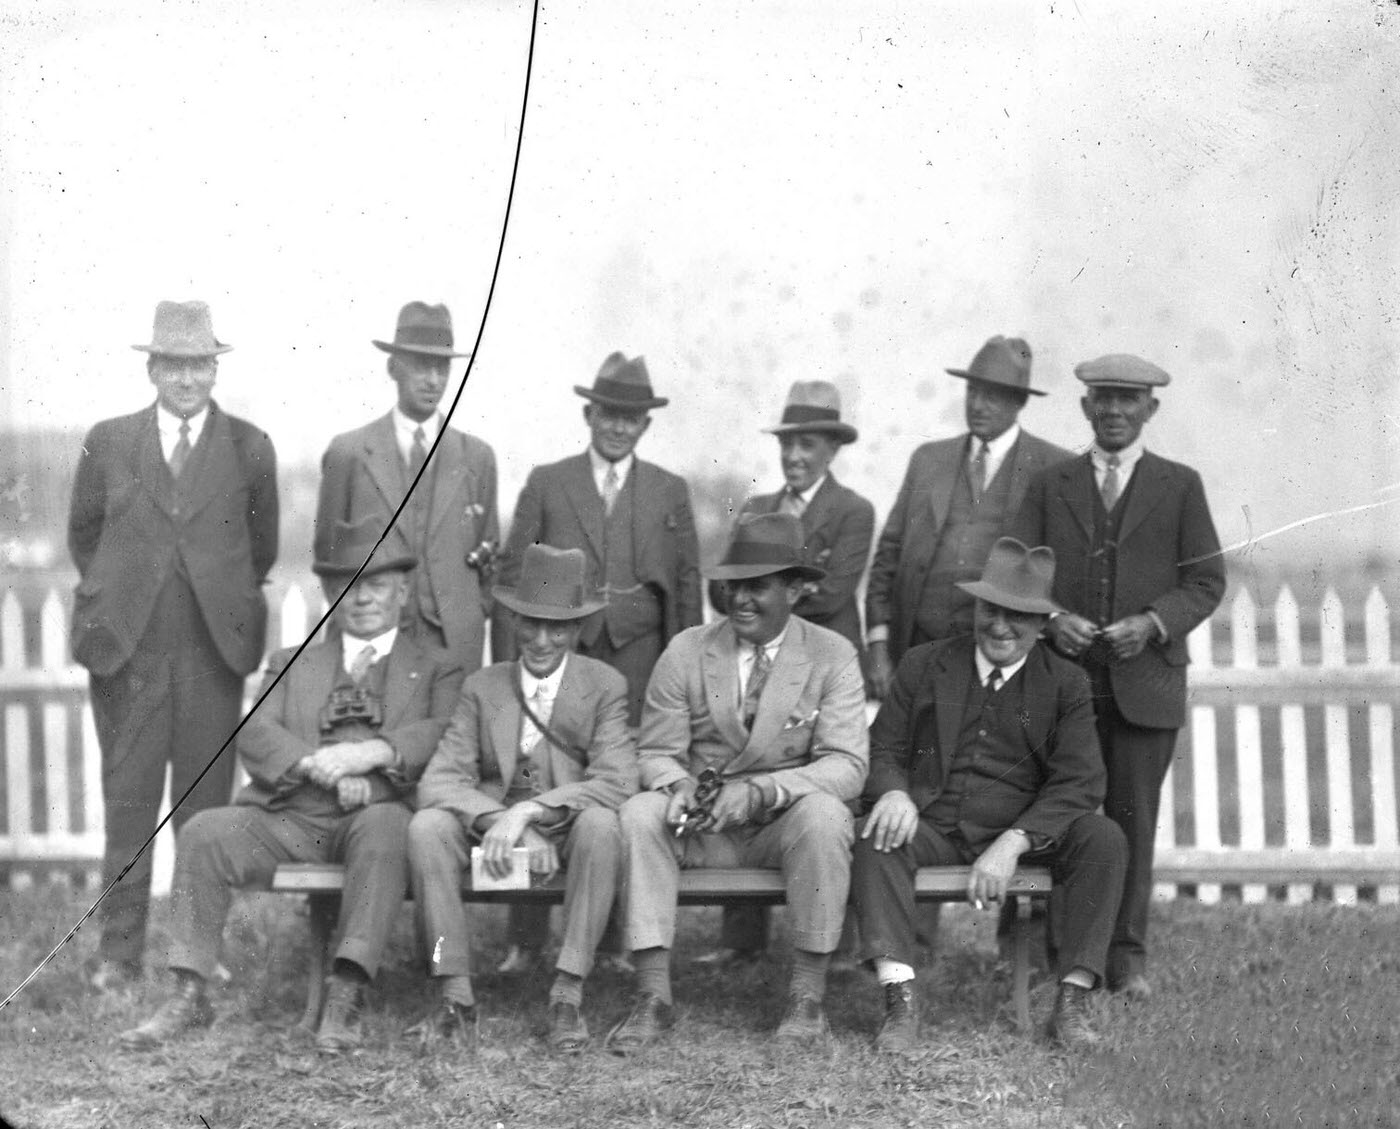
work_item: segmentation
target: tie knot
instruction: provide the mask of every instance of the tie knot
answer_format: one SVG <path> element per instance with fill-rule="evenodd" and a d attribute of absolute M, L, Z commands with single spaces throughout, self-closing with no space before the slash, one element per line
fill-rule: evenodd
<path fill-rule="evenodd" d="M 1121 461 L 1119 455 L 1115 453 L 1109 454 L 1106 460 L 1106 465 L 1111 469 L 1117 469 L 1120 465 Z"/>
<path fill-rule="evenodd" d="M 179 426 L 179 436 L 183 439 L 188 439 L 191 429 L 188 420 L 182 419 Z"/>
<path fill-rule="evenodd" d="M 987 690 L 994 693 L 999 690 L 1003 679 L 1002 673 L 1000 668 L 994 668 L 987 677 L 985 684 Z"/>
<path fill-rule="evenodd" d="M 425 440 L 425 432 L 421 425 L 415 428 L 413 432 L 413 438 L 416 443 L 422 444 Z"/>

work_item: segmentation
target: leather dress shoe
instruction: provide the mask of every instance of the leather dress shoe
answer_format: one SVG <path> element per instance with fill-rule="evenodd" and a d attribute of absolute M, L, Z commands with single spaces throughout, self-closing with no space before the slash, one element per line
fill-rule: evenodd
<path fill-rule="evenodd" d="M 1074 1050 L 1091 1048 L 1099 1045 L 1105 1040 L 1094 1028 L 1090 1013 L 1094 990 L 1072 984 L 1060 983 L 1048 1027 L 1049 1037 L 1068 1049 Z"/>
<path fill-rule="evenodd" d="M 1134 973 L 1127 976 L 1119 983 L 1111 988 L 1114 993 L 1129 1001 L 1145 1001 L 1151 998 L 1152 992 L 1151 984 L 1143 973 Z"/>
<path fill-rule="evenodd" d="M 496 967 L 496 973 L 503 975 L 523 974 L 533 971 L 540 964 L 542 957 L 540 950 L 524 946 L 511 945 L 505 957 Z"/>
<path fill-rule="evenodd" d="M 578 1006 L 568 1002 L 556 1001 L 550 1004 L 548 1011 L 548 1027 L 546 1041 L 551 1050 L 563 1054 L 576 1054 L 582 1052 L 589 1040 L 589 1030 Z"/>
<path fill-rule="evenodd" d="M 781 1041 L 808 1042 L 825 1038 L 829 1033 L 827 1022 L 822 1003 L 809 996 L 795 996 L 790 999 L 786 1013 L 775 1032 L 774 1038 Z"/>
<path fill-rule="evenodd" d="M 139 962 L 102 959 L 87 970 L 87 983 L 94 989 L 100 992 L 116 991 L 130 986 L 142 976 L 142 969 Z"/>
<path fill-rule="evenodd" d="M 918 1020 L 913 980 L 884 985 L 886 1011 L 883 1023 L 876 1037 L 874 1045 L 876 1052 L 907 1055 L 916 1049 L 918 1042 Z"/>
<path fill-rule="evenodd" d="M 471 1047 L 475 1046 L 478 1036 L 478 1015 L 476 1007 L 442 998 L 435 1007 L 416 1023 L 404 1030 L 404 1037 L 416 1039 L 426 1043 L 437 1039 L 453 1041 Z"/>
<path fill-rule="evenodd" d="M 215 1013 L 206 996 L 204 982 L 196 977 L 181 979 L 174 995 L 163 1004 L 152 1017 L 136 1027 L 122 1032 L 118 1037 L 121 1044 L 130 1048 L 152 1048 L 163 1044 L 185 1031 L 211 1026 Z"/>
<path fill-rule="evenodd" d="M 360 1017 L 363 995 L 363 985 L 347 977 L 331 975 L 327 995 L 315 1040 L 316 1049 L 323 1054 L 338 1054 L 356 1047 L 361 1043 Z"/>
<path fill-rule="evenodd" d="M 644 991 L 638 997 L 628 1015 L 611 1029 L 605 1040 L 606 1049 L 615 1054 L 623 1056 L 634 1054 L 655 1042 L 662 1030 L 669 1027 L 673 1020 L 673 1009 L 658 996 Z"/>
<path fill-rule="evenodd" d="M 700 953 L 692 959 L 692 963 L 715 968 L 721 968 L 757 962 L 762 954 L 759 950 L 744 948 L 719 948 Z"/>

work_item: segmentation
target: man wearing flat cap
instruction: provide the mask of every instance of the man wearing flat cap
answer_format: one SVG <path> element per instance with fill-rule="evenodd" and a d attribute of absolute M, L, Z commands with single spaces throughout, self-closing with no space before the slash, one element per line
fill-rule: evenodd
<path fill-rule="evenodd" d="M 1129 849 L 1129 867 L 1107 968 L 1108 986 L 1130 998 L 1147 998 L 1146 945 L 1153 855 L 1161 785 L 1171 762 L 1177 731 L 1185 721 L 1187 636 L 1217 608 L 1225 587 L 1224 564 L 1200 476 L 1192 469 L 1144 450 L 1140 434 L 1159 406 L 1153 390 L 1168 384 L 1169 374 L 1142 358 L 1118 353 L 1080 364 L 1074 371 L 1087 388 L 1081 406 L 1095 436 L 1090 453 L 1046 469 L 1033 479 L 1011 531 L 1023 541 L 1050 545 L 1059 560 L 1053 596 L 1067 611 L 1051 620 L 1047 633 L 1056 650 L 1081 662 L 1093 686 L 1098 733 L 1107 770 L 1105 813 L 1123 829 Z"/>
<path fill-rule="evenodd" d="M 380 530 L 370 523 L 338 529 L 329 554 L 314 563 L 329 603 L 338 597 L 367 557 L 370 561 L 336 608 L 337 635 L 303 650 L 294 664 L 292 647 L 271 656 L 264 684 L 269 693 L 238 736 L 237 752 L 251 779 L 231 805 L 207 810 L 191 819 L 179 833 L 172 891 L 169 963 L 176 980 L 176 991 L 149 1020 L 119 1036 L 133 1049 L 158 1046 L 214 1021 L 206 990 L 235 887 L 267 888 L 280 862 L 339 862 L 346 868 L 331 976 L 316 1036 L 317 1050 L 332 1055 L 358 1046 L 364 985 L 375 975 L 410 882 L 407 845 L 412 787 L 446 728 L 463 677 L 452 655 L 428 647 L 398 627 L 416 561 L 411 554 L 383 546 L 370 557 Z"/>
<path fill-rule="evenodd" d="M 512 849 L 527 848 L 531 873 L 543 879 L 565 869 L 564 934 L 549 1002 L 548 1044 L 559 1053 L 579 1053 L 590 1035 L 582 1013 L 582 989 L 613 905 L 620 876 L 622 846 L 617 809 L 637 788 L 635 745 L 626 721 L 626 681 L 606 663 L 573 653 L 583 620 L 603 605 L 585 593 L 583 552 L 535 544 L 525 548 L 517 586 L 494 589 L 497 604 L 511 610 L 519 659 L 488 666 L 467 679 L 451 722 L 418 786 L 418 810 L 409 829 L 414 895 L 432 976 L 441 989 L 439 1006 L 414 1031 L 423 1035 L 472 1035 L 476 1026 L 467 914 L 460 897 L 462 875 L 469 870 L 472 845 L 479 843 L 485 872 L 497 878 L 510 872 Z"/>
<path fill-rule="evenodd" d="M 824 570 L 806 563 L 800 521 L 789 513 L 739 517 L 723 559 L 706 574 L 727 584 L 728 617 L 678 634 L 663 654 L 650 681 L 638 744 L 641 788 L 621 809 L 625 874 L 623 893 L 624 938 L 638 973 L 638 994 L 629 1015 L 608 1035 L 607 1048 L 625 1056 L 653 1043 L 670 1021 L 672 1005 L 670 971 L 680 870 L 685 867 L 772 867 L 783 872 L 795 951 L 788 1003 L 776 1036 L 785 1042 L 818 1039 L 827 1033 L 823 1005 L 827 966 L 840 937 L 848 892 L 853 820 L 847 804 L 859 794 L 869 763 L 863 680 L 855 647 L 840 635 L 792 615 L 807 583 L 824 579 Z"/>
<path fill-rule="evenodd" d="M 1046 394 L 1030 385 L 1031 349 L 1023 339 L 994 336 L 983 345 L 966 369 L 948 368 L 945 372 L 966 381 L 965 410 L 968 434 L 921 445 L 911 456 L 903 483 L 877 542 L 866 592 L 866 622 L 872 692 L 879 698 L 886 693 L 895 667 L 906 650 L 919 643 L 972 634 L 973 600 L 957 585 L 977 578 L 991 548 L 1017 512 L 1032 475 L 1071 454 L 1021 429 L 1017 417 L 1029 398 Z"/>
<path fill-rule="evenodd" d="M 262 587 L 278 553 L 278 510 L 275 451 L 265 432 L 222 411 L 211 397 L 220 355 L 233 348 L 216 340 L 206 303 L 163 301 L 157 306 L 151 343 L 132 347 L 148 354 L 147 373 L 156 390 L 155 403 L 133 414 L 99 422 L 85 438 L 73 488 L 68 528 L 68 545 L 80 576 L 72 616 L 72 652 L 90 674 L 90 697 L 101 753 L 105 821 L 104 884 L 113 883 L 137 855 L 155 828 L 168 763 L 176 799 L 210 766 L 173 818 L 176 831 L 197 811 L 230 801 L 234 756 L 216 757 L 241 716 L 244 679 L 262 661 L 267 609 Z M 141 974 L 152 867 L 146 850 L 98 908 L 102 932 L 93 985 L 105 990 Z"/>
<path fill-rule="evenodd" d="M 753 496 L 744 502 L 740 514 L 787 512 L 800 518 L 807 562 L 826 570 L 823 580 L 808 582 L 793 614 L 843 635 L 864 656 L 864 643 L 856 593 L 868 562 L 874 531 L 874 508 L 868 500 L 837 481 L 829 467 L 843 445 L 857 441 L 857 428 L 842 420 L 839 390 L 826 380 L 796 381 L 791 387 L 779 424 L 763 430 L 777 437 L 784 487 L 777 492 Z M 724 908 L 721 949 L 696 958 L 703 963 L 722 963 L 754 956 L 766 946 L 768 910 L 762 907 L 733 906 Z M 722 615 L 727 610 L 724 581 L 713 581 L 708 585 L 711 602 Z"/>
<path fill-rule="evenodd" d="M 376 523 L 382 532 L 408 494 L 409 501 L 396 521 L 397 537 L 418 559 L 404 613 L 405 627 L 429 646 L 446 648 L 457 656 L 465 672 L 481 667 L 488 602 L 484 583 L 499 536 L 495 455 L 485 441 L 447 425 L 439 406 L 448 384 L 450 360 L 469 355 L 455 351 L 450 314 L 446 306 L 413 301 L 401 308 L 393 341 L 373 340 L 374 346 L 389 355 L 387 370 L 397 389 L 396 404 L 386 416 L 334 438 L 324 454 L 315 530 L 316 555 L 325 555 L 340 523 Z"/>
<path fill-rule="evenodd" d="M 1105 775 L 1097 744 L 1089 683 L 1081 669 L 1037 641 L 1051 614 L 1062 610 L 1050 597 L 1056 562 L 1052 551 L 1003 537 L 993 545 L 979 581 L 959 583 L 974 602 L 974 635 L 917 646 L 906 653 L 871 729 L 871 770 L 864 797 L 873 805 L 854 845 L 852 888 L 864 949 L 884 990 L 886 1015 L 875 1045 L 882 1052 L 905 1053 L 917 1048 L 918 1010 L 914 988 L 914 877 L 919 866 L 971 865 L 967 896 L 977 909 L 1000 902 L 1021 858 L 1050 865 L 1054 878 L 1049 919 L 1059 987 L 1050 1023 L 1051 1035 L 1068 1046 L 1088 1046 L 1100 1041 L 1090 1019 L 1089 995 L 1101 985 L 1127 857 L 1121 830 L 1096 810 L 1104 795 Z"/>

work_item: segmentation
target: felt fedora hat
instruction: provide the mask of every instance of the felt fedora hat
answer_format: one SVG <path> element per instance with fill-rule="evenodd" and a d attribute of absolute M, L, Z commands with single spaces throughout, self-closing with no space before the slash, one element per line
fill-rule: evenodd
<path fill-rule="evenodd" d="M 313 563 L 313 573 L 324 578 L 347 578 L 353 576 L 367 557 L 372 557 L 360 576 L 367 577 L 390 571 L 410 571 L 418 565 L 417 556 L 407 548 L 403 536 L 396 527 L 376 549 L 381 527 L 371 520 L 354 525 L 344 522 L 337 523 L 329 556 Z"/>
<path fill-rule="evenodd" d="M 852 443 L 859 437 L 856 428 L 842 421 L 839 391 L 833 383 L 820 380 L 794 382 L 789 390 L 781 420 L 777 426 L 763 429 L 766 433 L 778 435 L 800 432 L 815 432 L 830 435 L 842 444 Z"/>
<path fill-rule="evenodd" d="M 1130 354 L 1111 354 L 1075 365 L 1074 371 L 1077 378 L 1090 387 L 1149 388 L 1164 387 L 1170 383 L 1170 375 L 1151 362 Z"/>
<path fill-rule="evenodd" d="M 627 410 L 645 410 L 665 406 L 670 400 L 654 396 L 644 359 L 639 356 L 629 360 L 620 352 L 613 352 L 604 360 L 591 389 L 575 385 L 574 391 L 589 400 L 604 406 Z"/>
<path fill-rule="evenodd" d="M 492 591 L 493 598 L 517 614 L 539 619 L 566 621 L 582 619 L 605 607 L 604 600 L 585 598 L 585 555 L 579 548 L 561 549 L 539 543 L 534 543 L 526 547 L 522 557 L 519 581 L 515 587 L 495 586 Z"/>
<path fill-rule="evenodd" d="M 151 344 L 133 344 L 133 349 L 155 355 L 185 357 L 211 357 L 230 351 L 234 346 L 219 342 L 213 334 L 211 313 L 207 303 L 195 300 L 186 302 L 160 301 L 155 311 Z"/>
<path fill-rule="evenodd" d="M 988 339 L 966 369 L 950 368 L 944 369 L 948 374 L 965 379 L 979 381 L 1025 392 L 1034 395 L 1046 395 L 1043 391 L 1031 387 L 1029 383 L 1032 353 L 1026 340 L 997 335 Z"/>
<path fill-rule="evenodd" d="M 795 515 L 785 512 L 742 514 L 736 521 L 723 557 L 705 572 L 706 579 L 737 580 L 751 579 L 791 570 L 810 580 L 821 580 L 827 575 L 826 570 L 807 563 L 801 523 Z"/>
<path fill-rule="evenodd" d="M 402 307 L 399 313 L 393 341 L 387 342 L 375 339 L 372 343 L 381 350 L 390 353 L 409 353 L 443 357 L 465 357 L 469 354 L 454 351 L 454 341 L 450 312 L 444 304 L 430 305 L 420 301 L 411 301 Z"/>
<path fill-rule="evenodd" d="M 975 597 L 995 605 L 1015 611 L 1048 615 L 1066 610 L 1051 599 L 1055 567 L 1055 553 L 1047 546 L 1030 548 L 1015 538 L 1002 537 L 994 543 L 979 581 L 958 582 L 957 587 Z"/>

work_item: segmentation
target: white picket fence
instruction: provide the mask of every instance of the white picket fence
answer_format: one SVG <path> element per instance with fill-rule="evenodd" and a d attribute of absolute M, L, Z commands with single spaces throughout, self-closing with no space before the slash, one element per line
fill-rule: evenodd
<path fill-rule="evenodd" d="M 1238 887 L 1245 902 L 1263 901 L 1275 889 L 1295 903 L 1321 895 L 1351 905 L 1364 889 L 1386 904 L 1400 902 L 1400 865 L 1394 761 L 1396 705 L 1400 705 L 1400 668 L 1392 659 L 1390 610 L 1378 590 L 1364 604 L 1362 638 L 1348 648 L 1344 608 L 1336 594 L 1328 591 L 1318 610 L 1316 640 L 1290 591 L 1283 589 L 1273 607 L 1272 631 L 1259 623 L 1258 607 L 1246 591 L 1218 613 L 1215 643 L 1208 624 L 1191 636 L 1191 719 L 1165 787 L 1158 831 L 1157 891 L 1168 899 L 1192 892 L 1201 902 L 1217 902 L 1224 887 Z M 14 877 L 45 866 L 91 868 L 101 855 L 103 837 L 99 755 L 87 694 L 87 674 L 67 659 L 67 604 L 51 590 L 39 610 L 37 649 L 14 591 L 0 600 L 0 707 L 3 711 L 4 804 L 0 809 L 0 865 Z M 298 644 L 324 605 L 292 586 L 275 609 L 270 637 L 284 645 Z M 168 832 L 155 843 L 156 890 L 167 888 L 173 852 Z"/>

